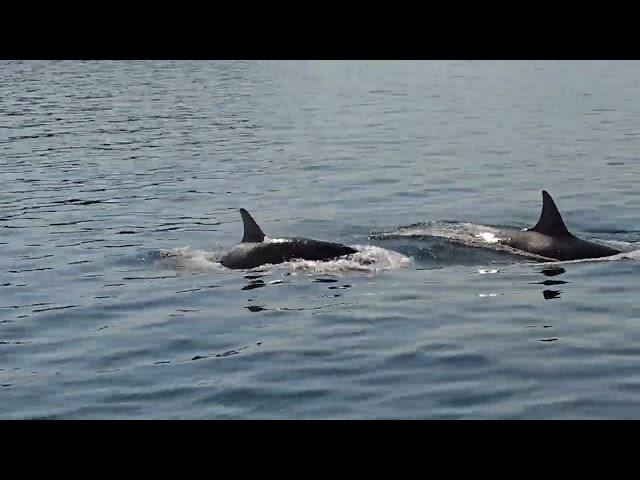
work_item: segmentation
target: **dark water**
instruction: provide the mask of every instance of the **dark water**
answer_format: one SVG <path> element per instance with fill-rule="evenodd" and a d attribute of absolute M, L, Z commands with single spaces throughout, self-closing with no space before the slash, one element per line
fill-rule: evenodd
<path fill-rule="evenodd" d="M 0 75 L 0 418 L 639 418 L 640 407 L 640 195 L 640 62 L 1 62 Z M 540 211 L 542 188 L 552 193 L 570 230 L 584 238 L 616 245 L 626 253 L 606 260 L 545 264 L 518 255 L 452 242 L 450 236 L 483 225 L 522 227 L 534 225 Z M 330 262 L 298 262 L 250 272 L 225 270 L 215 260 L 242 237 L 239 207 L 247 208 L 269 236 L 297 235 L 361 246 L 360 258 Z"/>

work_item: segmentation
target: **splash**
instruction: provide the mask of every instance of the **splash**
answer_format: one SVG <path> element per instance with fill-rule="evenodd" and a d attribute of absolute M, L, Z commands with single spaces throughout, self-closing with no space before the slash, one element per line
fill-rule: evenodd
<path fill-rule="evenodd" d="M 351 246 L 359 252 L 334 260 L 317 261 L 307 260 L 298 260 L 282 264 L 288 266 L 294 271 L 302 271 L 327 274 L 331 273 L 350 272 L 376 273 L 381 271 L 397 269 L 406 267 L 411 263 L 411 259 L 403 254 L 375 246 L 364 245 L 353 245 Z"/>
<path fill-rule="evenodd" d="M 334 260 L 317 261 L 307 260 L 295 260 L 276 265 L 262 265 L 256 269 L 262 270 L 275 267 L 289 270 L 295 272 L 302 271 L 327 274 L 345 272 L 353 272 L 376 273 L 382 271 L 403 268 L 411 263 L 411 259 L 405 255 L 379 247 L 372 246 L 352 245 L 359 252 Z M 159 259 L 165 267 L 176 269 L 195 270 L 228 270 L 219 263 L 226 252 L 222 250 L 214 251 L 208 251 L 193 249 L 189 247 L 182 247 L 169 250 L 160 250 Z M 287 241 L 279 239 L 270 239 L 271 241 Z"/>
<path fill-rule="evenodd" d="M 193 249 L 189 247 L 182 247 L 169 250 L 160 250 L 160 260 L 164 265 L 175 269 L 198 270 L 219 270 L 225 268 L 220 264 L 220 260 L 225 253 L 222 251 L 208 251 Z"/>

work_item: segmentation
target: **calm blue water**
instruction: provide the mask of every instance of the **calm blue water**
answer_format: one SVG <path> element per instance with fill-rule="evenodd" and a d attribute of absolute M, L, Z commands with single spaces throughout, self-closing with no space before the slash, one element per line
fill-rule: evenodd
<path fill-rule="evenodd" d="M 640 194 L 640 62 L 118 62 L 0 62 L 0 418 L 168 418 L 172 419 L 433 418 L 640 418 Z M 447 233 L 484 225 L 523 227 L 534 225 L 540 213 L 542 188 L 552 193 L 570 230 L 581 237 L 618 246 L 626 253 L 607 260 L 540 264 L 528 258 L 453 242 Z M 215 260 L 243 236 L 239 207 L 248 208 L 268 236 L 303 236 L 361 246 L 361 260 L 326 262 L 297 262 L 250 272 L 225 270 Z"/>

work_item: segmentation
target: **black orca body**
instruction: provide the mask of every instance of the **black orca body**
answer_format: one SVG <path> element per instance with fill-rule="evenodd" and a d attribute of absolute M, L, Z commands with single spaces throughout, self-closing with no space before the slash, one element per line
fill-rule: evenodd
<path fill-rule="evenodd" d="M 234 247 L 222 258 L 221 263 L 225 267 L 233 269 L 250 269 L 266 264 L 277 264 L 296 259 L 313 260 L 329 260 L 357 252 L 357 250 L 341 244 L 297 237 L 293 238 L 273 239 L 267 238 L 255 221 L 245 209 L 240 209 L 244 227 L 244 233 L 241 243 Z"/>
<path fill-rule="evenodd" d="M 564 261 L 570 260 L 605 257 L 620 253 L 620 251 L 610 247 L 583 240 L 576 237 L 569 232 L 552 198 L 548 192 L 542 190 L 543 205 L 540 217 L 537 223 L 533 228 L 522 231 L 512 230 L 500 230 L 499 243 L 521 250 L 552 259 Z"/>

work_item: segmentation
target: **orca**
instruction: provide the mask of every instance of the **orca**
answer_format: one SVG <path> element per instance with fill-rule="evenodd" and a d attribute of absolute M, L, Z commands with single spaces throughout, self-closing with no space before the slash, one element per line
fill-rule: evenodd
<path fill-rule="evenodd" d="M 513 230 L 500 230 L 498 243 L 507 245 L 513 248 L 551 259 L 563 261 L 570 260 L 605 257 L 621 253 L 621 251 L 610 247 L 580 239 L 569 232 L 554 201 L 549 193 L 543 190 L 542 192 L 543 202 L 541 214 L 537 224 L 532 228 L 521 231 Z"/>
<path fill-rule="evenodd" d="M 244 233 L 241 242 L 229 251 L 220 261 L 223 266 L 232 269 L 249 269 L 268 264 L 277 264 L 297 259 L 312 260 L 329 260 L 355 253 L 359 250 L 341 244 L 297 237 L 273 239 L 266 236 L 247 210 L 240 208 L 240 213 L 243 221 Z"/>

